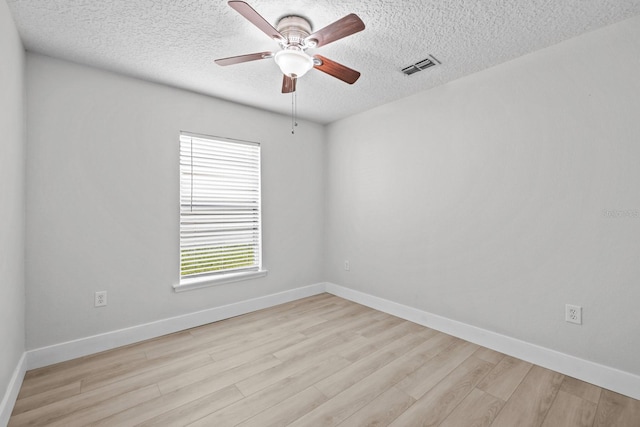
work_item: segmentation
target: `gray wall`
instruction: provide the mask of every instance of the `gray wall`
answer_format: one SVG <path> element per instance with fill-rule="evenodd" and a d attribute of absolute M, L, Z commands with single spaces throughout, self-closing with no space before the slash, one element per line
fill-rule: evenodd
<path fill-rule="evenodd" d="M 24 49 L 5 1 L 0 1 L 0 131 L 2 137 L 0 141 L 0 380 L 0 400 L 2 400 L 11 377 L 25 348 L 25 323 L 24 245 L 25 223 L 24 217 L 25 165 L 24 65 L 25 61 Z"/>
<path fill-rule="evenodd" d="M 640 374 L 640 324 L 637 306 L 640 294 L 640 17 L 585 35 L 479 73 L 332 124 L 327 132 L 326 278 L 332 282 L 453 319 L 636 374 Z M 584 306 L 582 327 L 564 322 L 564 303 Z M 343 260 L 351 261 L 351 272 L 343 271 Z M 428 79 L 430 70 L 409 78 Z"/>
<path fill-rule="evenodd" d="M 253 298 L 320 282 L 322 278 L 323 192 L 323 126 L 301 121 L 295 136 L 291 135 L 290 118 L 30 53 L 27 57 L 27 83 L 29 127 L 27 159 L 27 347 L 31 349 Z M 180 130 L 204 134 L 262 142 L 262 166 L 264 263 L 268 277 L 175 294 L 172 287 L 178 280 L 179 236 L 178 136 Z M 108 290 L 108 307 L 93 308 L 94 291 Z"/>

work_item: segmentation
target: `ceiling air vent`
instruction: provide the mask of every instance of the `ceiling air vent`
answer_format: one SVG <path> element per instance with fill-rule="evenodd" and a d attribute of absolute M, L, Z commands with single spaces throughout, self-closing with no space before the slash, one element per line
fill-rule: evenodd
<path fill-rule="evenodd" d="M 418 72 L 441 63 L 436 58 L 429 54 L 429 57 L 416 63 L 406 67 L 402 69 L 402 72 L 407 75 L 411 75 Z"/>

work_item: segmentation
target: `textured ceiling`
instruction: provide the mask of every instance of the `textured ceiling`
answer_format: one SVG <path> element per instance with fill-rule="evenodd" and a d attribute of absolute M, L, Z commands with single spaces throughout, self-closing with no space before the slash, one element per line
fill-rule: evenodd
<path fill-rule="evenodd" d="M 281 16 L 295 14 L 307 17 L 317 30 L 350 13 L 357 13 L 367 26 L 364 31 L 309 52 L 317 53 L 360 71 L 363 76 L 352 86 L 313 69 L 298 82 L 298 112 L 301 117 L 321 123 L 327 123 L 396 99 L 439 85 L 598 28 L 640 14 L 640 0 L 430 0 L 371 0 L 367 1 L 309 0 L 284 1 L 250 0 L 249 4 L 274 25 Z M 217 58 L 279 49 L 278 45 L 221 0 L 7 0 L 26 48 L 31 51 L 178 87 L 264 109 L 287 114 L 291 112 L 291 95 L 281 95 L 281 74 L 272 59 L 221 67 L 212 62 Z M 403 67 L 426 58 L 430 53 L 443 64 L 408 77 L 399 71 Z"/>

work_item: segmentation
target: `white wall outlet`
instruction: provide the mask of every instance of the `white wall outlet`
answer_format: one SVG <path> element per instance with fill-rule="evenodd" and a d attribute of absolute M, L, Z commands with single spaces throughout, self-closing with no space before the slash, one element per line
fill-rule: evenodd
<path fill-rule="evenodd" d="M 350 271 L 350 264 L 349 260 L 345 260 L 344 263 L 344 270 L 346 271 Z"/>
<path fill-rule="evenodd" d="M 95 294 L 94 306 L 97 307 L 106 306 L 107 304 L 107 291 L 96 291 Z"/>
<path fill-rule="evenodd" d="M 565 309 L 565 320 L 568 322 L 578 324 L 582 324 L 582 307 L 576 305 L 566 304 Z"/>

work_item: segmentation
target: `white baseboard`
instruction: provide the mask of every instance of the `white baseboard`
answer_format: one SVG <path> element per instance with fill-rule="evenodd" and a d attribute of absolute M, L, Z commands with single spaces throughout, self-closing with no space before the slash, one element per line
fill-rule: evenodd
<path fill-rule="evenodd" d="M 8 423 L 16 401 L 19 392 L 27 369 L 26 353 L 23 353 L 16 367 L 0 404 L 0 426 L 6 426 Z"/>
<path fill-rule="evenodd" d="M 62 343 L 32 350 L 26 351 L 28 369 L 33 369 L 69 360 L 172 333 L 240 315 L 322 293 L 324 292 L 325 287 L 324 283 L 320 283 L 252 299 L 170 318 L 109 332 Z"/>
<path fill-rule="evenodd" d="M 640 376 L 582 359 L 543 347 L 427 312 L 331 283 L 325 283 L 325 291 L 334 295 L 448 334 L 555 371 L 596 385 L 636 399 L 640 399 Z"/>

